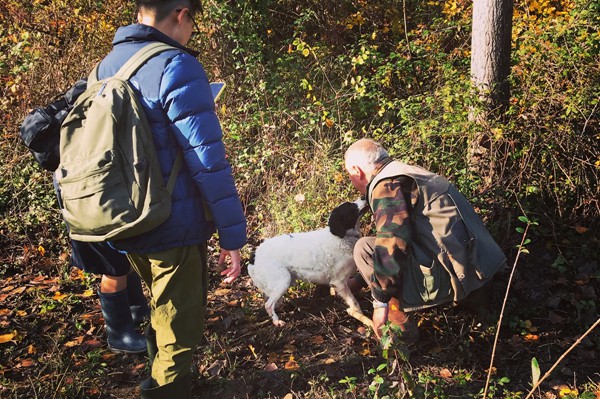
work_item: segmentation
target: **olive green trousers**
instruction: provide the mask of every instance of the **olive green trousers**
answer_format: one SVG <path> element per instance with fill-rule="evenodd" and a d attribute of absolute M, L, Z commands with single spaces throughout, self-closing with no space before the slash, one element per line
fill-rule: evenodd
<path fill-rule="evenodd" d="M 207 285 L 207 245 L 204 243 L 200 245 L 176 248 L 161 252 L 146 254 L 128 254 L 129 261 L 150 290 L 151 325 L 156 332 L 157 353 L 152 362 L 151 377 L 155 385 L 162 386 L 171 383 L 176 379 L 183 378 L 190 372 L 194 350 L 202 338 L 205 324 Z"/>

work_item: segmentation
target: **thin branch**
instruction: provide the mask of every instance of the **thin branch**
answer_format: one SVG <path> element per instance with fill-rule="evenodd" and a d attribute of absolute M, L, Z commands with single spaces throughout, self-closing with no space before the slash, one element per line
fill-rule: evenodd
<path fill-rule="evenodd" d="M 523 247 L 527 234 L 530 224 L 528 224 L 524 231 L 522 240 L 520 245 L 519 250 L 515 259 L 512 269 L 508 282 L 506 291 L 499 318 L 497 325 L 497 329 L 496 333 L 489 366 L 488 373 L 483 394 L 484 399 L 487 397 L 487 392 L 489 384 L 491 377 L 495 353 L 499 337 L 500 330 L 504 312 L 506 305 L 511 285 L 512 280 L 515 272 L 517 263 L 522 252 Z"/>
<path fill-rule="evenodd" d="M 580 344 L 585 337 L 600 324 L 600 317 L 577 341 L 573 343 L 571 347 L 566 351 L 560 357 L 548 371 L 544 375 L 532 388 L 528 394 L 525 398 L 526 399 L 530 398 L 539 385 L 549 376 L 558 365 L 576 346 Z"/>

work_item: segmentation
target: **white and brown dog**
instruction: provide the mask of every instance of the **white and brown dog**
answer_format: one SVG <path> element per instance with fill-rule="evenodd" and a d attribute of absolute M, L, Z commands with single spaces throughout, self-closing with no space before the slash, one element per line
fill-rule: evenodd
<path fill-rule="evenodd" d="M 336 292 L 349 306 L 349 312 L 362 314 L 358 302 L 347 286 L 348 278 L 357 271 L 353 258 L 353 248 L 360 237 L 359 222 L 361 217 L 367 209 L 367 202 L 360 199 L 354 202 L 346 202 L 338 206 L 331 212 L 327 227 L 314 231 L 282 235 L 267 239 L 257 247 L 253 264 L 248 265 L 248 271 L 253 282 L 266 296 L 265 308 L 277 327 L 285 324 L 275 312 L 275 306 L 280 298 L 285 294 L 292 283 L 297 279 L 320 285 L 329 285 L 335 288 Z"/>

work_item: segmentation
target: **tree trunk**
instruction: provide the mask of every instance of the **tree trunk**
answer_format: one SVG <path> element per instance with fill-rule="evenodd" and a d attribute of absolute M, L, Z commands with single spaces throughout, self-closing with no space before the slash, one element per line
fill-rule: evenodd
<path fill-rule="evenodd" d="M 471 56 L 471 74 L 473 83 L 479 97 L 485 106 L 482 113 L 472 115 L 480 124 L 480 133 L 473 137 L 469 154 L 472 171 L 484 177 L 488 184 L 492 182 L 493 168 L 491 137 L 487 123 L 492 116 L 500 116 L 508 105 L 510 90 L 508 79 L 510 72 L 510 60 L 513 0 L 474 0 L 473 7 L 473 14 Z"/>

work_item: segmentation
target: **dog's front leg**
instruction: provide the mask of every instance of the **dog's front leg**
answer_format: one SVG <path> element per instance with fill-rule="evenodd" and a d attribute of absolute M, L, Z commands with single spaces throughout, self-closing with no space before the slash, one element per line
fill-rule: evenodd
<path fill-rule="evenodd" d="M 360 306 L 358 302 L 352 293 L 348 286 L 346 281 L 339 282 L 331 283 L 335 289 L 336 293 L 345 301 L 349 308 L 354 310 L 360 313 L 362 313 Z"/>

